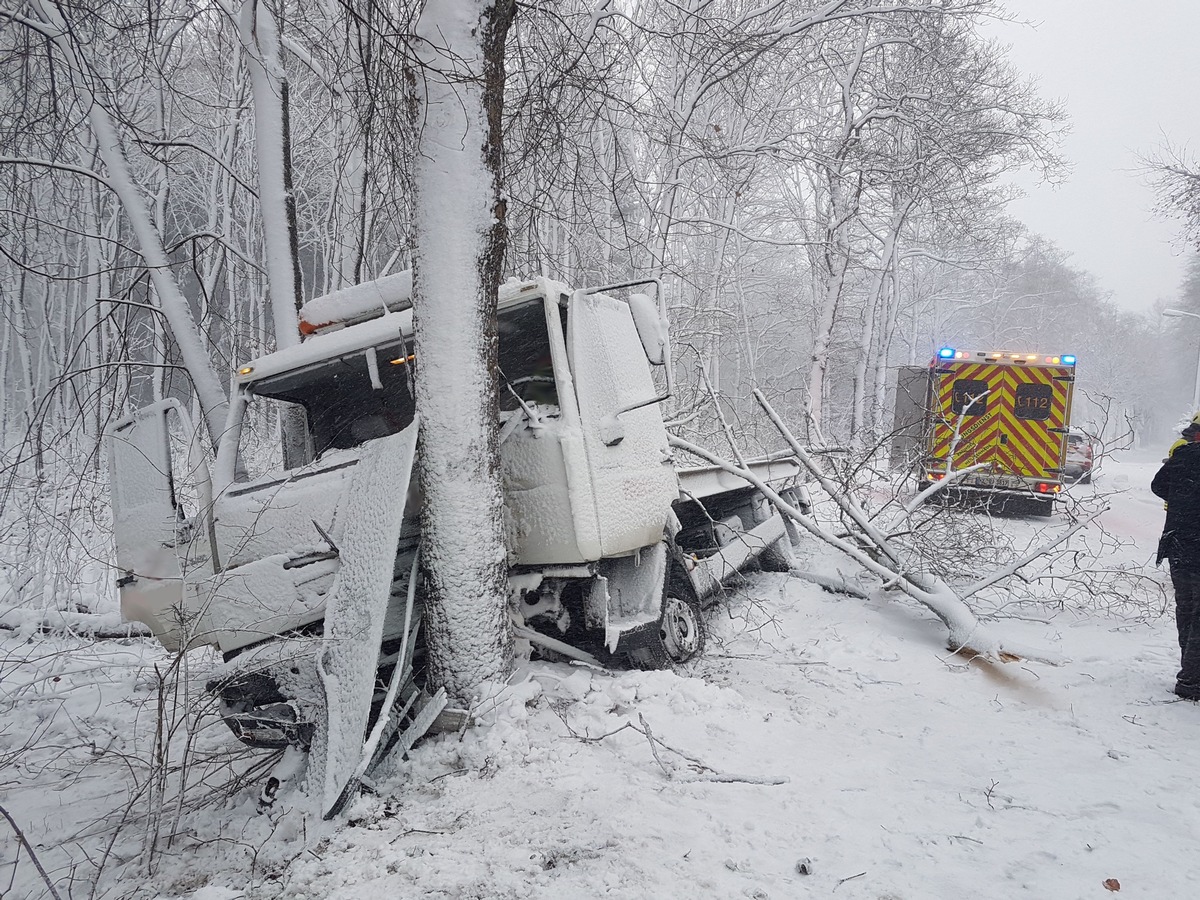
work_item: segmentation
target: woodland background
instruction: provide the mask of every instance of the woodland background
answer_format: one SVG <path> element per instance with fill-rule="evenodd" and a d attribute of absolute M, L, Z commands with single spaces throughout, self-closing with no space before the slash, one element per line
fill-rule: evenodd
<path fill-rule="evenodd" d="M 1199 323 L 1121 310 L 1067 254 L 1007 215 L 1011 172 L 1030 168 L 1051 181 L 1069 174 L 1056 144 L 1069 124 L 1061 105 L 1040 95 L 980 29 L 1004 9 L 990 0 L 777 2 L 730 0 L 539 2 L 520 3 L 508 40 L 503 164 L 509 234 L 505 276 L 544 274 L 578 287 L 661 275 L 669 301 L 679 392 L 672 415 L 690 435 L 720 441 L 709 386 L 748 444 L 761 440 L 751 389 L 760 386 L 809 443 L 869 457 L 887 441 L 895 366 L 925 363 L 940 345 L 1076 354 L 1080 360 L 1075 422 L 1110 440 L 1163 441 L 1189 407 Z M 295 306 L 314 296 L 407 268 L 413 251 L 412 171 L 422 128 L 412 103 L 415 73 L 407 41 L 420 4 L 316 0 L 5 1 L 0 10 L 0 561 L 10 574 L 3 604 L 65 610 L 85 608 L 110 592 L 102 435 L 108 423 L 151 399 L 177 395 L 217 434 L 231 370 L 247 358 L 296 341 Z M 1146 161 L 1168 211 L 1189 210 L 1196 170 L 1184 151 L 1168 150 Z M 1171 307 L 1200 313 L 1199 257 Z"/>

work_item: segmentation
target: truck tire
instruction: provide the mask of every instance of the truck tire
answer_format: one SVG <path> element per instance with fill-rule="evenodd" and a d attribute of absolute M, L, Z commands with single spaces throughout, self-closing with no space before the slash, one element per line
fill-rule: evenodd
<path fill-rule="evenodd" d="M 652 639 L 644 645 L 628 651 L 628 659 L 634 667 L 644 670 L 659 670 L 688 662 L 703 652 L 706 636 L 701 607 L 698 601 L 691 599 L 682 599 L 669 593 L 664 600 L 662 614 L 656 639 Z"/>
<path fill-rule="evenodd" d="M 679 664 L 689 661 L 703 652 L 706 638 L 701 606 L 696 600 L 684 599 L 669 594 L 664 601 L 663 615 L 660 630 L 663 646 L 672 663 Z"/>

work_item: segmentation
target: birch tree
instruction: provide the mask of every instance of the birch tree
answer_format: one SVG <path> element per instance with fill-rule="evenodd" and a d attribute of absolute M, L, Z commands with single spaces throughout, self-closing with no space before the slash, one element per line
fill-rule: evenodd
<path fill-rule="evenodd" d="M 239 35 L 245 50 L 253 94 L 255 149 L 266 262 L 276 348 L 283 348 L 299 343 L 298 311 L 301 301 L 295 197 L 293 193 L 289 119 L 289 85 L 281 54 L 278 26 L 273 11 L 261 0 L 245 0 L 239 12 L 238 25 Z"/>
<path fill-rule="evenodd" d="M 53 0 L 30 0 L 28 14 L 12 11 L 11 20 L 41 35 L 52 49 L 89 124 L 104 171 L 86 173 L 113 190 L 128 221 L 155 292 L 156 306 L 169 326 L 190 377 L 212 442 L 217 443 L 223 428 L 227 401 L 225 390 L 212 365 L 189 304 L 173 274 L 162 236 L 146 197 L 134 177 L 118 126 L 110 107 L 116 99 L 116 93 L 102 70 L 93 65 L 85 47 L 78 41 L 78 30 L 70 26 L 61 5 Z"/>
<path fill-rule="evenodd" d="M 483 682 L 502 680 L 510 666 L 511 638 L 507 617 L 506 560 L 501 509 L 497 428 L 496 303 L 505 244 L 505 212 L 500 177 L 505 38 L 515 10 L 512 0 L 430 0 L 423 9 L 414 38 L 413 62 L 419 99 L 420 153 L 415 165 L 416 241 L 414 276 L 418 410 L 421 417 L 420 480 L 424 495 L 421 550 L 432 679 L 454 697 L 466 701 Z"/>
<path fill-rule="evenodd" d="M 1054 149 L 1062 119 L 1061 106 L 1040 99 L 1030 82 L 1013 72 L 997 48 L 978 34 L 978 22 L 991 6 L 967 2 L 943 4 L 944 15 L 904 10 L 889 18 L 867 18 L 829 36 L 820 53 L 829 93 L 824 120 L 809 128 L 808 146 L 821 176 L 813 178 L 815 239 L 810 252 L 820 295 L 808 388 L 808 421 L 818 434 L 832 425 L 825 415 L 831 352 L 837 332 L 855 333 L 851 391 L 847 431 L 856 442 L 869 421 L 879 421 L 867 406 L 879 393 L 881 368 L 868 360 L 885 360 L 897 318 L 884 288 L 899 283 L 887 273 L 921 249 L 904 234 L 912 215 L 935 216 L 943 222 L 941 229 L 971 230 L 1004 195 L 995 185 L 1003 172 L 1030 165 L 1049 178 L 1060 166 Z"/>

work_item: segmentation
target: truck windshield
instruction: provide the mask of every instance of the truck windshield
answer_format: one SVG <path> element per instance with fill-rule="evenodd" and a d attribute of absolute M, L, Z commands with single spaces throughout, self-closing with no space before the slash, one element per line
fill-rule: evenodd
<path fill-rule="evenodd" d="M 503 310 L 498 315 L 498 363 L 501 377 L 499 403 L 501 411 L 518 410 L 521 401 L 547 406 L 557 406 L 559 402 L 554 370 L 551 359 L 550 339 L 546 321 L 544 299 L 537 299 Z"/>
<path fill-rule="evenodd" d="M 285 460 L 285 467 L 290 469 L 332 449 L 350 449 L 370 440 L 397 433 L 412 423 L 415 412 L 415 397 L 411 378 L 414 362 L 411 345 L 397 343 L 376 348 L 379 387 L 374 387 L 366 354 L 361 351 L 303 370 L 283 374 L 259 381 L 251 388 L 253 396 L 282 402 L 303 409 L 301 429 L 306 430 L 310 452 L 293 454 L 294 458 Z M 283 446 L 296 445 L 295 436 L 284 435 Z M 284 430 L 287 426 L 287 414 L 278 417 Z"/>

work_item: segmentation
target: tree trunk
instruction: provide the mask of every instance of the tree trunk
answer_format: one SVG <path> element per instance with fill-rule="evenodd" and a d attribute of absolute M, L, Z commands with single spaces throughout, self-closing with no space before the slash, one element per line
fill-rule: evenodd
<path fill-rule="evenodd" d="M 228 403 L 226 394 L 209 357 L 191 309 L 171 269 L 169 258 L 145 197 L 134 179 L 113 118 L 99 101 L 91 85 L 106 86 L 103 80 L 77 52 L 71 40 L 72 30 L 68 27 L 58 4 L 43 0 L 35 0 L 34 7 L 52 29 L 51 41 L 61 53 L 71 77 L 71 83 L 88 115 L 88 121 L 97 143 L 97 151 L 105 166 L 108 185 L 116 195 L 127 218 L 148 271 L 159 307 L 177 345 L 204 413 L 205 421 L 212 442 L 215 447 L 223 430 Z"/>
<path fill-rule="evenodd" d="M 512 0 L 429 0 L 418 23 L 415 54 L 421 133 L 415 170 L 417 246 L 414 271 L 418 411 L 421 415 L 420 480 L 424 495 L 421 553 L 432 680 L 461 702 L 467 700 L 483 683 L 504 679 L 510 665 L 511 637 L 506 611 L 507 596 L 497 432 L 496 300 L 506 235 L 500 187 L 501 136 L 500 131 L 505 37 L 515 9 Z"/>
<path fill-rule="evenodd" d="M 300 289 L 296 211 L 291 182 L 290 142 L 287 104 L 288 84 L 280 53 L 278 28 L 272 11 L 260 0 L 246 0 L 239 14 L 239 34 L 245 50 L 253 97 L 255 130 L 255 153 L 258 173 L 259 201 L 267 266 L 269 292 L 276 347 L 282 349 L 299 343 L 298 316 Z"/>
<path fill-rule="evenodd" d="M 805 412 L 811 439 L 824 440 L 824 400 L 827 390 L 826 377 L 832 340 L 851 256 L 849 241 L 850 222 L 855 211 L 846 197 L 841 173 L 828 173 L 829 206 L 823 257 L 822 288 L 816 335 L 811 355 Z"/>

